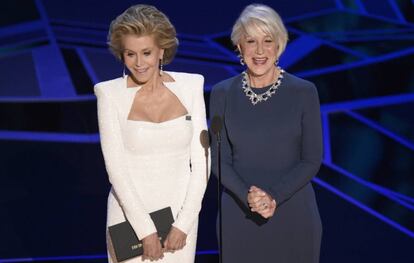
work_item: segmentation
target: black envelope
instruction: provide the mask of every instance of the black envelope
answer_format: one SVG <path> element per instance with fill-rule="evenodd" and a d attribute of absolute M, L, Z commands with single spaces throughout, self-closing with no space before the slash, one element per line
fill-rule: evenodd
<path fill-rule="evenodd" d="M 119 262 L 135 257 L 139 256 L 143 254 L 143 248 L 142 241 L 139 240 L 129 222 L 126 221 L 121 223 L 108 227 L 109 233 L 115 253 L 116 258 Z M 171 208 L 167 207 L 160 210 L 155 211 L 150 214 L 151 218 L 154 223 L 158 233 L 160 239 L 162 244 L 169 232 L 174 220 Z"/>

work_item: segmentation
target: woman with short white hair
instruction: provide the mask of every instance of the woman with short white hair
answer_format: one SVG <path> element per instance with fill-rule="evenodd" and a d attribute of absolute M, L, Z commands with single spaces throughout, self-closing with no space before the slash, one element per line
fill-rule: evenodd
<path fill-rule="evenodd" d="M 221 153 L 222 182 L 224 186 L 224 192 L 222 197 L 223 239 L 223 262 L 275 262 L 288 263 L 319 262 L 319 255 L 322 232 L 321 222 L 311 180 L 319 170 L 322 157 L 322 138 L 320 112 L 318 94 L 314 84 L 285 72 L 278 64 L 279 58 L 285 49 L 288 37 L 285 27 L 279 15 L 270 7 L 258 3 L 246 7 L 234 25 L 231 38 L 240 56 L 240 62 L 247 69 L 238 75 L 214 85 L 210 98 L 210 117 L 219 116 L 223 118 Z M 217 149 L 215 139 L 212 135 L 212 162 L 213 172 L 217 175 Z"/>

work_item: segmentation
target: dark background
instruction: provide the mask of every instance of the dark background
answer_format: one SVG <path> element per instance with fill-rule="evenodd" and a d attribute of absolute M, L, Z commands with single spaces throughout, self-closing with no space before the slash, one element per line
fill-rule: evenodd
<path fill-rule="evenodd" d="M 109 186 L 100 149 L 96 115 L 96 100 L 93 94 L 93 84 L 121 76 L 123 67 L 109 53 L 105 45 L 109 22 L 136 1 L 58 0 L 7 0 L 0 3 L 0 262 L 106 262 L 105 232 L 106 202 Z M 324 229 L 321 256 L 321 263 L 364 262 L 414 262 L 414 116 L 414 0 L 274 0 L 261 2 L 269 5 L 278 11 L 286 23 L 290 40 L 280 63 L 285 70 L 314 82 L 318 88 L 321 103 L 324 137 L 324 162 L 314 182 Z M 180 43 L 177 57 L 166 70 L 202 73 L 205 77 L 205 98 L 207 105 L 212 85 L 243 70 L 228 39 L 231 27 L 241 11 L 250 1 L 211 1 L 141 1 L 154 5 L 167 14 L 177 29 Z M 217 244 L 215 236 L 216 202 L 216 179 L 211 177 L 200 218 L 197 262 L 217 262 Z"/>

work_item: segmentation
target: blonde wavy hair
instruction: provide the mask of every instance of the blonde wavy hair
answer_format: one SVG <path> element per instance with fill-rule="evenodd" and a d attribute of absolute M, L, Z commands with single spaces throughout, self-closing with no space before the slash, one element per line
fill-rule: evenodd
<path fill-rule="evenodd" d="M 110 50 L 118 59 L 123 60 L 122 54 L 124 49 L 122 45 L 122 40 L 125 35 L 147 36 L 150 35 L 154 36 L 156 44 L 159 48 L 164 49 L 163 64 L 169 64 L 173 59 L 176 53 L 179 41 L 177 40 L 175 27 L 171 23 L 166 15 L 153 6 L 138 4 L 130 7 L 115 19 L 111 22 L 108 35 L 108 45 Z"/>

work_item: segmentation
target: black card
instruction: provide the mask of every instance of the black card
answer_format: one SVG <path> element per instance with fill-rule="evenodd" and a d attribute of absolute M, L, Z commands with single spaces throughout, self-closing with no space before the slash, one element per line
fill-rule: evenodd
<path fill-rule="evenodd" d="M 116 258 L 119 262 L 135 257 L 139 256 L 143 254 L 143 250 L 142 241 L 139 240 L 129 222 L 126 221 L 121 223 L 108 227 L 109 233 L 115 253 Z M 171 208 L 167 207 L 160 210 L 155 211 L 150 214 L 152 220 L 156 228 L 162 244 L 169 232 L 174 220 Z"/>

